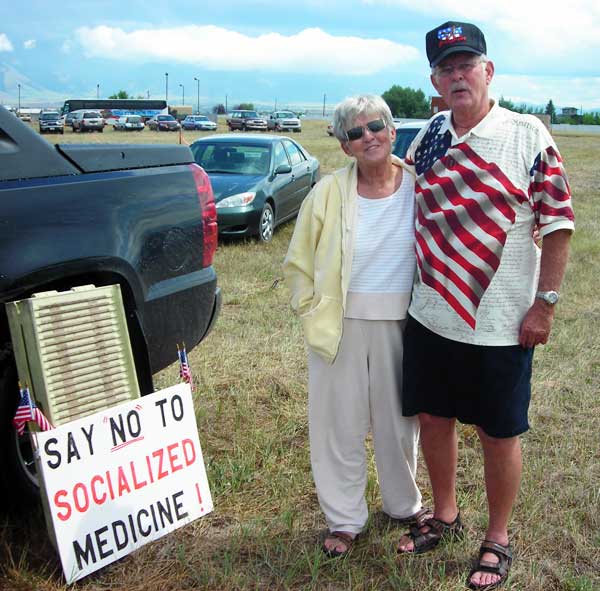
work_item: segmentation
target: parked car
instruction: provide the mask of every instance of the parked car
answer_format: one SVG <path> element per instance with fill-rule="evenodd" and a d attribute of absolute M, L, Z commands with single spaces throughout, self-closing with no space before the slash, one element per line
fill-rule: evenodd
<path fill-rule="evenodd" d="M 105 123 L 104 119 L 98 111 L 83 110 L 73 111 L 73 114 L 71 124 L 73 132 L 79 131 L 80 132 L 97 130 L 102 133 L 104 129 Z"/>
<path fill-rule="evenodd" d="M 217 124 L 204 115 L 189 115 L 182 121 L 182 126 L 184 130 L 193 130 L 212 131 L 216 131 L 217 127 Z"/>
<path fill-rule="evenodd" d="M 151 130 L 160 131 L 178 131 L 181 127 L 180 123 L 171 115 L 156 115 L 156 116 L 148 120 L 146 124 Z"/>
<path fill-rule="evenodd" d="M 197 140 L 190 146 L 196 162 L 207 171 L 215 196 L 219 233 L 224 236 L 239 236 L 256 235 L 263 243 L 272 240 L 274 228 L 283 222 L 296 216 L 305 197 L 320 177 L 320 166 L 318 160 L 312 156 L 298 143 L 288 137 L 247 135 L 234 137 L 230 135 L 214 135 Z"/>
<path fill-rule="evenodd" d="M 301 124 L 300 120 L 296 115 L 296 114 L 290 111 L 276 111 L 271 113 L 267 122 L 268 129 L 276 131 L 286 131 L 301 132 Z"/>
<path fill-rule="evenodd" d="M 19 113 L 18 116 L 19 119 L 25 122 L 31 122 L 31 115 L 24 113 Z"/>
<path fill-rule="evenodd" d="M 129 115 L 117 118 L 113 124 L 114 131 L 143 131 L 145 126 L 140 115 Z"/>
<path fill-rule="evenodd" d="M 66 113 L 63 117 L 63 122 L 64 126 L 72 127 L 72 120 L 74 116 L 75 112 L 76 111 L 71 111 L 73 112 Z"/>
<path fill-rule="evenodd" d="M 64 134 L 64 127 L 62 121 L 61 116 L 58 112 L 54 111 L 42 111 L 39 116 L 39 130 L 40 134 L 48 133 L 57 133 Z"/>
<path fill-rule="evenodd" d="M 264 118 L 259 116 L 256 111 L 248 110 L 233 110 L 225 121 L 227 125 L 231 131 L 237 130 L 246 131 L 248 130 L 267 131 L 267 120 Z"/>
<path fill-rule="evenodd" d="M 424 127 L 428 120 L 416 120 L 412 121 L 407 121 L 399 123 L 395 123 L 396 131 L 396 140 L 394 144 L 393 153 L 400 158 L 405 158 L 409 146 L 420 130 Z"/>

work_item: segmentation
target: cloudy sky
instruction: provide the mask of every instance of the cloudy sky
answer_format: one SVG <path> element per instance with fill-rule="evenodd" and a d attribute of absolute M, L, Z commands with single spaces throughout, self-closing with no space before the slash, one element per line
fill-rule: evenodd
<path fill-rule="evenodd" d="M 297 0 L 291 3 L 272 0 L 220 0 L 211 2 L 176 0 L 161 3 L 98 1 L 50 3 L 43 0 L 29 0 L 20 10 L 4 11 L 0 26 L 0 103 L 17 105 L 20 84 L 21 105 L 55 102 L 65 98 L 107 96 L 121 89 L 133 94 L 163 99 L 167 91 L 170 104 L 190 104 L 208 108 L 227 100 L 229 107 L 240 102 L 283 106 L 326 104 L 328 110 L 347 95 L 369 92 L 381 93 L 394 84 L 422 89 L 427 96 L 433 94 L 424 48 L 424 33 L 447 20 L 466 20 L 476 23 L 486 34 L 489 56 L 497 66 L 491 94 L 520 103 L 545 105 L 551 98 L 556 105 L 600 110 L 600 2 L 596 0 L 572 0 L 568 3 L 551 0 L 330 0 Z"/>

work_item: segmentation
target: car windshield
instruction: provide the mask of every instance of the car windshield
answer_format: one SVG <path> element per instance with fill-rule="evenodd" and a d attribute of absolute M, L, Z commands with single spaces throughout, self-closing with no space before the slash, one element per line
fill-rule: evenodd
<path fill-rule="evenodd" d="M 199 142 L 191 145 L 191 149 L 197 164 L 203 167 L 207 173 L 222 173 L 266 176 L 269 172 L 270 166 L 270 155 L 271 151 L 269 145 L 258 145 L 209 142 Z"/>
<path fill-rule="evenodd" d="M 157 120 L 162 121 L 173 121 L 175 120 L 173 116 L 171 115 L 161 115 L 157 117 Z"/>
<path fill-rule="evenodd" d="M 60 115 L 57 113 L 42 113 L 40 116 L 40 120 L 56 120 L 60 118 Z"/>
<path fill-rule="evenodd" d="M 242 113 L 242 117 L 247 118 L 258 118 L 258 116 L 257 112 L 253 111 L 250 111 Z"/>
<path fill-rule="evenodd" d="M 198 121 L 208 121 L 208 118 L 205 116 L 197 116 L 196 119 Z"/>
<path fill-rule="evenodd" d="M 282 112 L 278 114 L 279 119 L 280 118 L 294 118 L 296 117 L 294 113 L 290 112 Z"/>
<path fill-rule="evenodd" d="M 99 113 L 97 112 L 85 112 L 83 116 L 83 118 L 99 118 L 101 117 Z"/>
<path fill-rule="evenodd" d="M 138 123 L 141 121 L 141 117 L 139 116 L 129 116 L 131 117 L 127 117 L 126 121 L 129 123 Z"/>
<path fill-rule="evenodd" d="M 393 153 L 400 158 L 404 158 L 409 147 L 412 141 L 416 136 L 420 130 L 419 128 L 397 128 L 396 131 L 396 141 L 394 146 Z"/>

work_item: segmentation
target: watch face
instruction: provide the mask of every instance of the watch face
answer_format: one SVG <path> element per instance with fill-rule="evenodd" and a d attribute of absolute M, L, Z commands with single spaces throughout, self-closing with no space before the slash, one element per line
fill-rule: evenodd
<path fill-rule="evenodd" d="M 536 297 L 542 300 L 551 305 L 553 305 L 557 303 L 559 299 L 559 294 L 555 291 L 550 291 L 546 292 L 537 292 Z"/>

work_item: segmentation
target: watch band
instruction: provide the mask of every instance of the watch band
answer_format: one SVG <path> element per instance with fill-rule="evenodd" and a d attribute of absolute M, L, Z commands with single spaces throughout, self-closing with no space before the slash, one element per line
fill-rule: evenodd
<path fill-rule="evenodd" d="M 558 301 L 560 297 L 557 291 L 549 290 L 551 291 L 536 291 L 535 297 L 542 300 L 550 305 L 555 305 Z"/>

